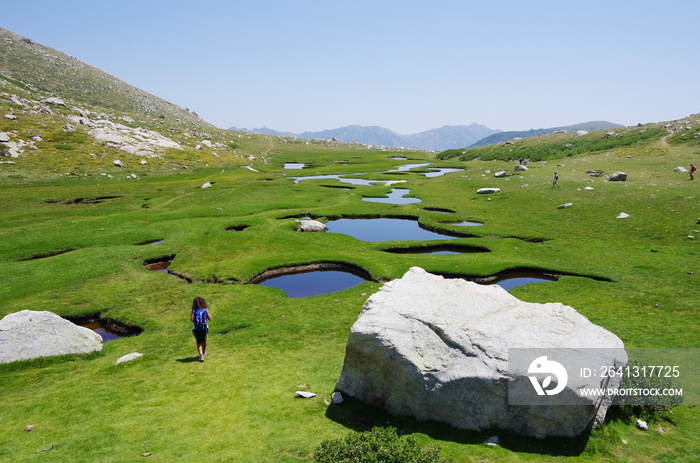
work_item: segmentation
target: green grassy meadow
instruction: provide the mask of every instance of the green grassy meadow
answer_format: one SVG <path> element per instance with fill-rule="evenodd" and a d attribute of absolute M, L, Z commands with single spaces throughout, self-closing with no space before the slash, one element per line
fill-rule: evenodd
<path fill-rule="evenodd" d="M 346 338 L 366 299 L 387 280 L 401 277 L 412 265 L 445 275 L 487 276 L 515 267 L 578 275 L 512 289 L 513 295 L 531 302 L 563 302 L 619 336 L 628 347 L 700 348 L 697 297 L 700 244 L 699 182 L 672 169 L 700 161 L 699 145 L 655 136 L 642 144 L 569 154 L 563 158 L 529 162 L 527 172 L 513 172 L 514 161 L 441 159 L 423 152 L 392 152 L 309 145 L 270 137 L 245 140 L 244 151 L 257 154 L 254 162 L 238 156 L 196 163 L 193 151 L 184 150 L 178 162 L 192 161 L 188 170 L 153 164 L 129 180 L 126 171 L 109 165 L 113 156 L 108 148 L 89 146 L 90 141 L 77 136 L 48 142 L 65 156 L 50 167 L 51 176 L 35 173 L 43 159 L 37 158 L 15 168 L 3 165 L 0 174 L 0 316 L 25 309 L 48 310 L 64 316 L 97 315 L 144 328 L 143 334 L 106 343 L 100 354 L 0 364 L 0 461 L 139 461 L 148 453 L 148 461 L 186 461 L 279 462 L 312 461 L 314 449 L 323 441 L 386 423 L 417 436 L 422 444 L 440 444 L 443 454 L 456 462 L 504 461 L 509 462 L 593 461 L 678 462 L 700 461 L 700 411 L 685 404 L 644 433 L 619 415 L 581 438 L 536 440 L 502 433 L 472 433 L 387 415 L 355 401 L 330 406 L 330 398 L 342 368 Z M 417 244 L 409 242 L 365 242 L 337 233 L 298 233 L 293 219 L 303 215 L 325 220 L 343 217 L 413 217 L 426 227 L 468 234 L 449 243 L 486 247 L 490 252 L 454 255 L 396 254 L 383 249 Z M 365 269 L 373 279 L 340 293 L 291 300 L 280 290 L 245 283 L 266 269 L 319 262 L 345 262 Z M 213 317 L 206 363 L 197 362 L 189 315 L 192 299 L 200 295 L 210 303 Z M 328 180 L 291 181 L 292 176 L 363 173 L 363 179 L 407 181 L 393 186 L 356 186 Z M 423 202 L 398 206 L 362 201 L 362 197 L 386 195 L 394 187 L 407 189 Z M 384 174 L 400 164 L 424 162 L 465 170 L 427 179 L 424 169 Z M 145 269 L 144 260 L 176 255 L 169 270 L 192 281 Z M 66 177 L 54 175 L 72 164 L 70 154 L 103 149 Z M 587 170 L 628 173 L 627 182 L 606 182 L 607 176 L 591 177 Z M 480 227 L 461 227 L 440 222 L 463 220 L 483 221 Z M 116 366 L 114 360 L 132 351 L 144 357 Z M 310 169 L 284 170 L 284 162 L 304 162 Z M 481 187 L 501 187 L 501 194 L 476 195 Z M 297 389 L 318 393 L 312 400 L 295 398 Z M 482 443 L 491 435 L 499 434 L 501 444 L 493 448 Z M 484 171 L 508 170 L 508 178 L 497 179 Z M 551 188 L 554 171 L 559 172 L 561 188 Z M 406 155 L 407 160 L 392 160 L 394 154 Z M 631 217 L 616 219 L 622 211 Z"/>

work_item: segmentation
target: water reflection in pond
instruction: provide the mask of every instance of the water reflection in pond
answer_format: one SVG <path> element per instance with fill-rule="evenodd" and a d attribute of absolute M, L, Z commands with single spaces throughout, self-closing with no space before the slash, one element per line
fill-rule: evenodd
<path fill-rule="evenodd" d="M 535 283 L 557 281 L 557 277 L 533 272 L 514 272 L 500 275 L 492 282 L 488 284 L 496 284 L 508 291 L 515 287 Z"/>
<path fill-rule="evenodd" d="M 88 328 L 99 334 L 102 338 L 103 342 L 104 343 L 118 339 L 122 337 L 121 335 L 104 327 L 99 321 L 95 321 L 90 323 L 79 325 Z"/>
<path fill-rule="evenodd" d="M 453 222 L 449 221 L 447 222 L 441 222 L 439 223 L 445 224 L 459 226 L 480 226 L 484 225 L 483 223 L 474 221 L 465 221 Z"/>
<path fill-rule="evenodd" d="M 454 239 L 455 237 L 434 232 L 421 228 L 416 220 L 406 219 L 384 218 L 375 218 L 371 219 L 340 219 L 327 222 L 329 232 L 346 234 L 363 241 L 373 242 L 401 240 L 418 240 L 422 241 L 435 240 Z"/>
<path fill-rule="evenodd" d="M 314 271 L 287 274 L 267 279 L 258 284 L 262 286 L 266 286 L 281 289 L 291 298 L 300 298 L 328 294 L 351 288 L 367 280 L 363 278 L 348 272 L 333 270 L 316 270 Z"/>
<path fill-rule="evenodd" d="M 164 273 L 169 273 L 168 268 L 173 262 L 175 255 L 171 255 L 152 259 L 149 259 L 143 262 L 144 267 L 149 270 L 154 271 L 158 271 Z"/>
<path fill-rule="evenodd" d="M 441 255 L 491 252 L 487 247 L 453 244 L 439 244 L 437 245 L 419 246 L 405 247 L 389 248 L 382 250 L 385 252 L 404 254 L 426 254 Z"/>
<path fill-rule="evenodd" d="M 422 200 L 418 198 L 412 197 L 405 197 L 410 193 L 409 189 L 394 188 L 390 192 L 385 198 L 366 197 L 362 198 L 363 201 L 380 203 L 384 203 L 398 205 L 404 205 L 422 202 Z"/>
<path fill-rule="evenodd" d="M 445 174 L 455 172 L 462 171 L 465 169 L 457 168 L 430 168 L 429 170 L 434 171 L 432 172 L 424 173 L 425 177 L 431 178 L 440 176 L 445 175 Z"/>
<path fill-rule="evenodd" d="M 315 176 L 293 177 L 289 177 L 296 183 L 306 180 L 313 180 L 334 179 L 339 181 L 345 183 L 356 185 L 361 185 L 370 186 L 376 183 L 385 183 L 390 180 L 370 180 L 358 178 L 347 178 L 342 176 L 342 174 L 338 174 L 336 175 L 319 175 Z M 366 175 L 364 174 L 352 174 L 355 175 Z"/>
<path fill-rule="evenodd" d="M 395 169 L 393 169 L 386 172 L 400 172 L 409 171 L 413 169 L 427 166 L 433 163 L 416 163 L 414 164 L 407 164 L 399 166 Z"/>

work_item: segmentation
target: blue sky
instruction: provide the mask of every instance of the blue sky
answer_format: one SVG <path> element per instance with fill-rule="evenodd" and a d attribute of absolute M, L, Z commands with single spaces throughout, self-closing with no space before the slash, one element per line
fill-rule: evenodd
<path fill-rule="evenodd" d="M 592 120 L 604 120 L 629 125 L 678 119 L 700 111 L 700 61 L 697 57 L 699 2 L 695 0 L 518 1 L 514 0 L 355 1 L 257 0 L 240 1 L 118 0 L 24 0 L 3 3 L 0 26 L 73 56 L 146 91 L 194 111 L 217 127 L 267 127 L 285 131 L 315 131 L 355 124 L 382 126 L 406 135 L 446 125 L 478 123 L 494 129 L 517 130 L 567 125 Z"/>

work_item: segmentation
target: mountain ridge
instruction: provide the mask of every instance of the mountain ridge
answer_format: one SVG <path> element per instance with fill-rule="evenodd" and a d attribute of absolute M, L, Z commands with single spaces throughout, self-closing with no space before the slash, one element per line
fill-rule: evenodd
<path fill-rule="evenodd" d="M 450 149 L 468 148 L 498 143 L 518 138 L 528 138 L 562 131 L 567 132 L 582 130 L 590 131 L 620 128 L 625 126 L 607 121 L 589 121 L 570 125 L 537 129 L 532 129 L 525 131 L 504 131 L 497 129 L 492 129 L 477 123 L 453 126 L 448 125 L 414 134 L 402 135 L 381 126 L 371 126 L 351 125 L 338 128 L 319 131 L 306 131 L 301 133 L 283 132 L 264 127 L 251 129 L 244 128 L 230 127 L 229 130 L 266 135 L 309 139 L 336 140 L 346 142 L 362 143 L 367 145 L 397 147 L 430 151 L 444 151 Z"/>
<path fill-rule="evenodd" d="M 436 129 L 432 129 L 415 134 L 403 135 L 386 128 L 378 126 L 371 126 L 351 125 L 338 128 L 319 131 L 307 131 L 300 133 L 282 132 L 267 128 L 257 128 L 251 129 L 230 127 L 229 130 L 268 135 L 313 139 L 331 140 L 334 138 L 339 141 L 360 143 L 368 145 L 398 147 L 431 151 L 439 151 L 454 148 L 464 147 L 492 134 L 500 131 L 496 129 L 492 129 L 480 124 L 474 123 L 467 125 L 450 126 L 446 125 Z"/>

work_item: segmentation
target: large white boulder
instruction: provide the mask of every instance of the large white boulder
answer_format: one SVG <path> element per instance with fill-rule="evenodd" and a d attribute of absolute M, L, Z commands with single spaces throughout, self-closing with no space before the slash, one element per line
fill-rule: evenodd
<path fill-rule="evenodd" d="M 596 421 L 602 421 L 610 398 L 591 399 L 578 396 L 579 386 L 610 387 L 617 385 L 597 378 L 579 379 L 570 374 L 565 389 L 558 395 L 564 406 L 509 405 L 509 387 L 520 394 L 525 388 L 537 398 L 527 371 L 509 366 L 509 351 L 514 358 L 514 349 L 565 348 L 586 355 L 602 356 L 594 359 L 595 364 L 624 366 L 627 360 L 622 341 L 612 333 L 592 323 L 572 308 L 559 303 L 538 304 L 521 301 L 496 285 L 485 286 L 459 279 L 446 279 L 414 266 L 401 279 L 390 281 L 368 299 L 349 336 L 343 369 L 336 386 L 339 391 L 395 415 L 411 416 L 421 421 L 438 421 L 466 430 L 500 429 L 540 438 L 548 436 L 578 436 Z"/>
<path fill-rule="evenodd" d="M 5 316 L 0 322 L 0 363 L 5 363 L 42 357 L 72 354 L 88 353 L 101 350 L 103 342 L 101 336 L 92 330 L 74 324 L 49 311 L 37 311 L 24 310 Z"/>

